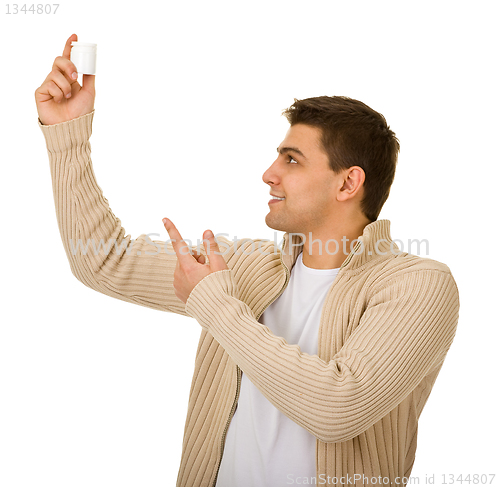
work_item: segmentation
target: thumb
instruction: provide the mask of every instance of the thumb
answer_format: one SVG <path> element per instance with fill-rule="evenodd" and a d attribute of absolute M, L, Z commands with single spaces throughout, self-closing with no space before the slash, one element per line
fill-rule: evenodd
<path fill-rule="evenodd" d="M 204 234 L 203 242 L 207 254 L 209 258 L 209 263 L 212 270 L 220 270 L 227 269 L 227 265 L 225 261 L 220 252 L 219 247 L 215 239 L 213 232 L 207 230 Z"/>

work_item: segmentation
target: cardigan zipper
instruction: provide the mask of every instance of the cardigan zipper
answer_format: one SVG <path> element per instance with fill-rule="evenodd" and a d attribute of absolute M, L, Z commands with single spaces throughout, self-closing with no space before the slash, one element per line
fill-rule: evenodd
<path fill-rule="evenodd" d="M 221 441 L 221 451 L 222 453 L 218 463 L 217 469 L 214 481 L 212 485 L 215 487 L 216 485 L 218 474 L 220 468 L 226 435 L 231 420 L 234 414 L 238 401 L 241 383 L 241 369 L 237 365 L 237 390 L 229 416 L 224 429 Z M 280 260 L 282 264 L 286 271 L 286 277 L 285 282 L 282 287 L 279 293 L 274 297 L 264 306 L 262 310 L 257 317 L 256 320 L 258 320 L 268 306 L 270 306 L 284 291 L 289 281 L 290 277 L 290 271 L 284 263 L 282 259 L 282 253 L 280 253 Z"/>

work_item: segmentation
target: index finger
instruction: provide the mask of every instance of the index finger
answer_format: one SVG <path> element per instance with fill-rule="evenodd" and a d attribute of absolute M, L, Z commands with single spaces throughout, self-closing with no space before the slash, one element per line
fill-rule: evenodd
<path fill-rule="evenodd" d="M 164 218 L 163 220 L 165 228 L 169 234 L 173 246 L 178 258 L 180 262 L 186 263 L 193 259 L 189 251 L 189 247 L 182 238 L 179 232 L 173 223 L 168 218 Z M 183 248 L 188 248 L 188 252 L 182 252 Z M 184 243 L 184 245 L 181 244 Z"/>
<path fill-rule="evenodd" d="M 62 56 L 67 59 L 69 60 L 72 46 L 71 43 L 78 40 L 78 36 L 76 34 L 72 34 L 68 39 L 66 42 L 64 50 Z"/>

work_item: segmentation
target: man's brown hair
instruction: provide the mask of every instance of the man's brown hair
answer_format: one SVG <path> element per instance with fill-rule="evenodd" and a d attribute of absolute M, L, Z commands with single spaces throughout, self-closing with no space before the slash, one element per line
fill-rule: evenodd
<path fill-rule="evenodd" d="M 364 194 L 361 204 L 361 210 L 371 222 L 376 221 L 381 210 L 389 195 L 390 188 L 394 180 L 398 155 L 400 148 L 399 142 L 394 133 L 387 124 L 385 117 L 358 100 L 340 96 L 321 96 L 302 100 L 294 99 L 294 103 L 283 112 L 291 126 L 300 123 L 322 129 L 322 145 L 329 158 L 330 167 L 336 173 L 354 166 L 360 166 L 365 171 Z"/>

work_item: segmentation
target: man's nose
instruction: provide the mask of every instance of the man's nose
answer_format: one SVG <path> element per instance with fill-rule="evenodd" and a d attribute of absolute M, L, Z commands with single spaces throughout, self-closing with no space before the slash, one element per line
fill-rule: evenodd
<path fill-rule="evenodd" d="M 267 184 L 274 184 L 274 185 L 278 184 L 279 180 L 278 171 L 277 172 L 277 167 L 278 157 L 264 173 L 262 177 L 263 182 Z"/>

